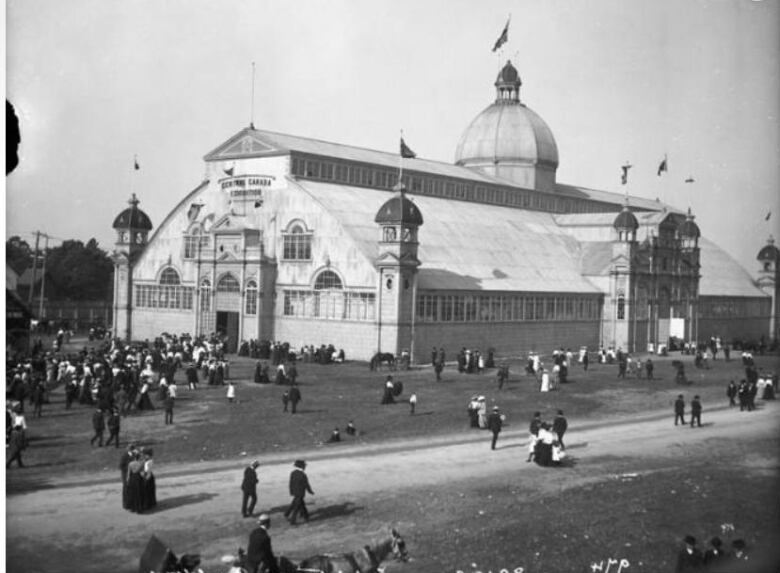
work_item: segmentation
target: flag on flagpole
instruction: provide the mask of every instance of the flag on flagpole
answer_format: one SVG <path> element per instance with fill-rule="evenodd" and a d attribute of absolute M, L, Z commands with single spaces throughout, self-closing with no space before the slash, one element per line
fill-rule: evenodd
<path fill-rule="evenodd" d="M 627 185 L 628 171 L 631 167 L 634 167 L 630 164 L 626 163 L 625 165 L 621 166 L 622 171 L 621 178 L 621 184 L 623 185 Z"/>
<path fill-rule="evenodd" d="M 695 181 L 692 176 L 689 176 L 686 180 L 685 178 L 685 183 L 691 183 L 695 182 Z"/>
<path fill-rule="evenodd" d="M 511 18 L 510 16 L 500 36 L 496 41 L 492 50 L 494 52 L 503 46 L 508 40 L 508 30 Z"/>
<path fill-rule="evenodd" d="M 416 154 L 406 145 L 402 136 L 400 139 L 400 154 L 402 158 L 416 158 Z"/>
<path fill-rule="evenodd" d="M 231 167 L 227 169 L 223 169 L 224 173 L 231 177 L 233 176 L 234 171 L 234 167 Z"/>
<path fill-rule="evenodd" d="M 137 156 L 134 156 L 134 170 L 140 170 L 140 167 L 137 158 Z"/>
<path fill-rule="evenodd" d="M 657 175 L 660 176 L 662 172 L 667 172 L 668 170 L 667 159 L 666 155 L 660 164 L 658 168 Z"/>
<path fill-rule="evenodd" d="M 769 211 L 765 217 L 765 221 L 769 221 L 771 216 L 771 211 Z"/>

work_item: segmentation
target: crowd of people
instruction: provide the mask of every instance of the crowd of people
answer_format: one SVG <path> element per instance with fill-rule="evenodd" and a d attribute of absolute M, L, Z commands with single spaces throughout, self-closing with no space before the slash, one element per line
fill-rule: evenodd
<path fill-rule="evenodd" d="M 241 341 L 238 351 L 238 356 L 270 361 L 273 366 L 298 361 L 306 363 L 317 363 L 321 364 L 342 363 L 346 360 L 344 349 L 338 349 L 332 344 L 322 344 L 318 347 L 311 345 L 304 345 L 296 352 L 288 342 L 250 339 Z"/>

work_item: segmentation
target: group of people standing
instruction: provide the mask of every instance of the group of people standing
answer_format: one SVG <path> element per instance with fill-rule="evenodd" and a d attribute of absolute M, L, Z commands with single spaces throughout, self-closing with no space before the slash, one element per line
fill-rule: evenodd
<path fill-rule="evenodd" d="M 552 423 L 542 420 L 540 411 L 535 412 L 529 426 L 529 438 L 527 463 L 533 461 L 543 467 L 560 465 L 566 457 L 565 448 L 563 441 L 563 437 L 568 428 L 568 422 L 562 410 L 558 410 Z"/>
<path fill-rule="evenodd" d="M 683 545 L 678 554 L 674 573 L 689 573 L 707 571 L 713 569 L 720 571 L 727 571 L 723 567 L 729 565 L 737 571 L 747 571 L 752 569 L 745 568 L 748 564 L 743 562 L 749 561 L 746 551 L 746 542 L 742 539 L 734 539 L 731 544 L 731 551 L 724 548 L 722 540 L 716 536 L 710 539 L 708 548 L 703 552 L 697 548 L 697 539 L 691 535 L 686 535 L 683 540 Z"/>
<path fill-rule="evenodd" d="M 134 513 L 143 513 L 157 506 L 156 483 L 153 468 L 153 450 L 149 448 L 139 448 L 134 444 L 129 444 L 127 450 L 120 459 L 120 470 L 123 484 L 122 495 L 123 508 Z"/>

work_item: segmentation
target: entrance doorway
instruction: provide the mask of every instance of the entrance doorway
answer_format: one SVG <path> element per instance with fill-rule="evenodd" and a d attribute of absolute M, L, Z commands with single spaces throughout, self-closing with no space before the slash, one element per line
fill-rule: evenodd
<path fill-rule="evenodd" d="M 239 333 L 239 312 L 217 311 L 216 316 L 216 331 L 228 337 L 225 347 L 225 353 L 236 353 Z"/>

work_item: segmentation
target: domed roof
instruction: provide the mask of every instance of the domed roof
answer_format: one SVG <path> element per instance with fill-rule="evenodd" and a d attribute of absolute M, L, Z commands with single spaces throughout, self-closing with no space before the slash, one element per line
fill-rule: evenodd
<path fill-rule="evenodd" d="M 634 214 L 630 211 L 627 204 L 614 220 L 613 227 L 616 229 L 629 229 L 634 232 L 638 229 L 639 225 L 638 221 Z"/>
<path fill-rule="evenodd" d="M 509 60 L 500 71 L 495 82 L 496 100 L 476 117 L 464 131 L 457 146 L 455 160 L 457 165 L 474 166 L 513 164 L 534 165 L 541 164 L 554 169 L 558 167 L 558 154 L 557 145 L 551 130 L 541 117 L 521 102 L 519 92 L 522 82 L 517 70 Z"/>
<path fill-rule="evenodd" d="M 776 261 L 780 260 L 780 250 L 774 245 L 775 241 L 771 235 L 768 240 L 766 245 L 760 250 L 756 260 L 765 261 Z"/>
<path fill-rule="evenodd" d="M 382 205 L 375 216 L 375 222 L 381 224 L 392 223 L 396 224 L 401 223 L 418 226 L 423 225 L 423 218 L 421 212 L 415 204 L 405 196 L 403 192 L 399 190 L 396 194 Z"/>
<path fill-rule="evenodd" d="M 678 229 L 678 233 L 680 237 L 693 238 L 699 238 L 701 235 L 698 225 L 694 222 L 694 218 L 689 207 L 687 217 L 685 221 L 680 225 Z"/>
<path fill-rule="evenodd" d="M 455 160 L 458 165 L 475 160 L 488 160 L 492 162 L 513 161 L 547 164 L 558 167 L 558 154 L 557 145 L 551 130 L 541 117 L 532 110 L 519 102 L 510 103 L 497 101 L 486 108 L 469 125 L 461 137 L 456 150 Z"/>
<path fill-rule="evenodd" d="M 134 193 L 129 202 L 131 206 L 120 213 L 115 219 L 113 225 L 114 229 L 122 229 L 131 228 L 135 230 L 151 230 L 153 227 L 150 219 L 147 214 L 138 208 L 139 202 Z"/>

